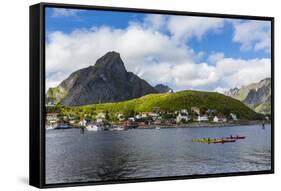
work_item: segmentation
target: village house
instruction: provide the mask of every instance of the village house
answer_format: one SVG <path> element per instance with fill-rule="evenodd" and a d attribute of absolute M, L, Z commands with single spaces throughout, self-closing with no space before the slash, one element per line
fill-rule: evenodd
<path fill-rule="evenodd" d="M 129 117 L 128 120 L 128 121 L 132 122 L 135 122 L 135 118 L 133 117 Z"/>
<path fill-rule="evenodd" d="M 135 116 L 136 119 L 141 119 L 143 117 L 139 114 L 138 114 L 136 115 Z"/>
<path fill-rule="evenodd" d="M 87 125 L 87 121 L 84 119 L 83 119 L 79 121 L 79 125 L 85 127 Z"/>
<path fill-rule="evenodd" d="M 221 116 L 216 116 L 213 118 L 213 122 L 218 123 L 228 122 L 227 121 L 227 119 L 225 117 Z"/>
<path fill-rule="evenodd" d="M 191 107 L 191 111 L 196 113 L 196 114 L 200 115 L 200 109 L 197 107 Z"/>
<path fill-rule="evenodd" d="M 230 113 L 230 118 L 235 121 L 237 120 L 237 115 L 233 113 Z"/>
<path fill-rule="evenodd" d="M 265 120 L 269 120 L 271 119 L 267 116 L 265 116 Z"/>
<path fill-rule="evenodd" d="M 123 113 L 118 113 L 117 115 L 117 119 L 120 121 L 124 121 L 125 119 L 125 117 Z"/>
<path fill-rule="evenodd" d="M 178 112 L 178 114 L 176 118 L 177 123 L 182 122 L 187 122 L 189 120 L 188 113 L 186 109 L 182 109 L 182 110 Z"/>
<path fill-rule="evenodd" d="M 205 112 L 210 115 L 211 114 L 217 113 L 216 112 L 216 110 L 214 109 L 209 109 Z"/>
<path fill-rule="evenodd" d="M 106 121 L 106 119 L 104 118 L 96 118 L 96 122 L 99 123 L 107 122 Z"/>
<path fill-rule="evenodd" d="M 105 113 L 98 113 L 96 117 L 98 119 L 105 119 L 105 115 L 106 117 Z"/>
<path fill-rule="evenodd" d="M 140 118 L 143 118 L 150 117 L 154 120 L 157 120 L 159 116 L 159 114 L 155 112 L 142 112 L 140 116 Z"/>
<path fill-rule="evenodd" d="M 154 121 L 154 124 L 157 125 L 161 125 L 162 123 L 162 121 L 161 120 L 158 120 Z"/>
<path fill-rule="evenodd" d="M 98 113 L 96 117 L 96 122 L 99 123 L 105 122 L 106 121 L 105 117 L 106 119 L 106 114 L 104 113 Z"/>
<path fill-rule="evenodd" d="M 78 119 L 74 116 L 68 116 L 68 121 L 70 124 L 74 124 L 78 121 L 75 119 Z"/>
<path fill-rule="evenodd" d="M 57 123 L 59 120 L 58 115 L 60 114 L 56 113 L 47 113 L 46 118 L 47 122 L 52 123 Z"/>
<path fill-rule="evenodd" d="M 142 112 L 140 116 L 142 117 L 140 118 L 144 118 L 148 117 L 148 112 Z"/>
<path fill-rule="evenodd" d="M 208 122 L 209 120 L 207 115 L 200 116 L 200 114 L 197 118 L 197 121 L 200 122 Z"/>

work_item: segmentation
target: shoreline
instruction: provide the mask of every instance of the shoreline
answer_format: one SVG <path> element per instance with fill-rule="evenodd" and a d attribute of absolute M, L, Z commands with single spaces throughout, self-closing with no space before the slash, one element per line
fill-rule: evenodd
<path fill-rule="evenodd" d="M 150 125 L 142 125 L 135 128 L 126 128 L 129 129 L 146 129 L 165 128 L 165 129 L 172 128 L 205 128 L 222 127 L 226 127 L 241 126 L 258 125 L 262 125 L 263 123 L 263 121 L 262 121 L 256 120 L 258 121 L 241 121 L 226 123 L 196 123 L 178 124 L 163 124 L 159 125 L 154 124 Z M 112 126 L 120 126 L 125 127 L 121 124 L 112 124 Z M 271 121 L 267 121 L 263 124 L 271 124 Z M 74 126 L 71 128 L 81 128 L 81 126 Z"/>
<path fill-rule="evenodd" d="M 262 125 L 262 121 L 245 121 L 243 122 L 239 121 L 241 122 L 231 123 L 197 123 L 183 124 L 165 125 L 147 125 L 139 126 L 136 128 L 134 129 L 147 129 L 164 128 L 196 128 L 201 127 L 205 128 L 220 127 L 224 127 L 241 126 L 258 125 Z M 271 124 L 271 121 L 268 121 L 264 123 L 267 124 Z"/>

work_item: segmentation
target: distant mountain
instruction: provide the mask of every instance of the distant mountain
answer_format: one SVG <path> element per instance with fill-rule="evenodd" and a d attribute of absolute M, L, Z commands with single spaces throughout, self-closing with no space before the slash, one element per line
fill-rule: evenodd
<path fill-rule="evenodd" d="M 227 92 L 225 92 L 225 94 L 236 99 L 241 101 L 246 105 L 254 110 L 259 113 L 268 114 L 272 113 L 271 112 L 271 78 L 265 78 L 259 82 L 250 84 L 245 86 L 243 86 L 240 88 L 235 88 L 231 89 Z"/>
<path fill-rule="evenodd" d="M 157 84 L 154 88 L 160 93 L 166 93 L 174 90 L 171 89 L 171 88 L 165 85 L 161 84 Z"/>
<path fill-rule="evenodd" d="M 119 53 L 113 52 L 109 52 L 97 60 L 94 66 L 90 66 L 86 68 L 81 69 L 71 74 L 68 78 L 61 82 L 58 86 L 54 88 L 50 88 L 47 92 L 47 101 L 52 101 L 56 103 L 60 103 L 67 106 L 78 106 L 101 103 L 115 102 L 124 101 L 130 99 L 136 98 L 152 93 L 157 93 L 157 90 L 149 84 L 144 80 L 140 78 L 132 72 L 127 72 Z"/>

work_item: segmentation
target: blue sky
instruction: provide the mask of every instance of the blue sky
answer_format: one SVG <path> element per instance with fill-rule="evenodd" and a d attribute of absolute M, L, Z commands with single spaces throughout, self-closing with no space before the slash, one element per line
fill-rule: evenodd
<path fill-rule="evenodd" d="M 94 60 L 103 54 L 103 50 L 114 50 L 120 53 L 127 69 L 139 75 L 153 85 L 160 83 L 167 84 L 176 90 L 189 89 L 212 90 L 219 91 L 259 80 L 270 75 L 270 35 L 270 23 L 266 21 L 236 20 L 213 18 L 171 16 L 124 12 L 66 9 L 58 8 L 46 8 L 47 60 L 47 87 L 55 86 L 72 72 L 83 67 L 94 64 Z M 248 73 L 244 68 L 258 67 L 256 73 L 244 80 Z M 159 68 L 159 72 L 154 75 L 149 69 L 156 69 Z M 157 44 L 165 46 L 168 52 L 163 51 Z M 231 80 L 242 79 L 240 83 L 232 83 Z M 232 69 L 236 62 L 237 67 L 236 72 Z M 145 40 L 139 42 L 138 35 Z M 159 80 L 155 80 L 155 76 L 159 75 Z M 101 52 L 95 54 L 90 52 Z M 109 44 L 108 39 L 112 39 Z M 262 70 L 265 70 L 263 75 Z"/>

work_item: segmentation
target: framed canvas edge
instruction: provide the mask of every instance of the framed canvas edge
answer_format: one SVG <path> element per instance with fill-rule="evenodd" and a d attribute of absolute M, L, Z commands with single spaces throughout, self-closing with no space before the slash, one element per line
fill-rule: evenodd
<path fill-rule="evenodd" d="M 207 178 L 229 177 L 234 176 L 256 175 L 269 174 L 273 174 L 275 166 L 274 133 L 275 124 L 274 103 L 274 51 L 274 17 L 262 16 L 241 15 L 229 14 L 208 13 L 166 10 L 144 9 L 137 8 L 117 7 L 86 5 L 55 3 L 45 3 L 41 3 L 30 6 L 30 10 L 34 7 L 39 8 L 39 29 L 36 27 L 39 31 L 39 42 L 32 40 L 33 37 L 30 35 L 30 87 L 33 79 L 37 80 L 32 75 L 31 68 L 38 64 L 31 61 L 31 57 L 35 54 L 39 62 L 39 81 L 35 88 L 30 88 L 30 147 L 30 157 L 29 164 L 30 178 L 32 173 L 35 173 L 39 175 L 39 181 L 35 183 L 30 180 L 30 185 L 40 188 L 47 188 L 64 187 L 77 186 L 100 185 L 112 184 L 129 183 L 135 183 L 157 181 L 180 180 L 186 179 Z M 45 7 L 62 8 L 73 8 L 78 9 L 99 10 L 123 12 L 130 12 L 147 13 L 160 14 L 177 15 L 192 16 L 211 17 L 237 19 L 247 19 L 267 21 L 271 21 L 271 115 L 272 119 L 271 124 L 271 170 L 226 173 L 178 176 L 163 177 L 121 180 L 111 181 L 100 181 L 78 182 L 66 183 L 46 184 L 45 173 L 45 124 L 45 67 Z M 38 146 L 35 151 L 31 144 L 34 134 L 32 134 L 36 127 L 31 118 L 36 114 L 32 112 L 39 109 L 40 117 L 39 126 L 39 137 Z M 39 167 L 35 171 L 31 169 L 32 163 L 33 155 L 39 156 Z M 32 106 L 32 99 L 37 95 L 40 97 L 39 102 Z M 32 50 L 31 46 L 34 42 L 39 43 L 39 50 Z M 32 25 L 35 25 L 31 21 L 31 15 L 30 18 L 30 30 L 34 30 Z"/>

